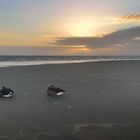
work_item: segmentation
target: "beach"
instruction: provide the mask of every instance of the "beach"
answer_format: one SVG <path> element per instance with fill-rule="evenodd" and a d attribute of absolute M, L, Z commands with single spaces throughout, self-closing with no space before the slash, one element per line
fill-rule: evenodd
<path fill-rule="evenodd" d="M 0 99 L 0 140 L 73 140 L 140 140 L 140 61 L 111 61 L 109 62 L 94 62 L 74 64 L 54 64 L 31 66 L 24 66 L 6 67 L 0 68 L 0 86 L 5 86 L 14 90 L 16 95 L 10 99 Z M 66 94 L 61 97 L 48 97 L 46 94 L 47 87 L 51 85 L 55 85 L 66 90 Z"/>

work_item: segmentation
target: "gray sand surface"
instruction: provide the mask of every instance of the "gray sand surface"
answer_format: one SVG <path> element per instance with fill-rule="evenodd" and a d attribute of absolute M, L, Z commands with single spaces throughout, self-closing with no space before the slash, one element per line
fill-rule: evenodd
<path fill-rule="evenodd" d="M 4 68 L 0 68 L 0 86 L 4 85 L 11 88 L 15 91 L 16 95 L 13 99 L 0 99 L 0 140 L 73 140 L 140 140 L 140 61 L 125 61 L 123 62 L 102 62 L 94 63 L 72 64 L 48 65 L 16 67 Z M 52 84 L 63 88 L 67 91 L 65 96 L 59 98 L 47 97 L 46 92 L 47 87 Z"/>

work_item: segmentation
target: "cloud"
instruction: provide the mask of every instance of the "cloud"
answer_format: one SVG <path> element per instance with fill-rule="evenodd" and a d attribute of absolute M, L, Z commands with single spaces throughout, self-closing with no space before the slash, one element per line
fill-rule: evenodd
<path fill-rule="evenodd" d="M 77 45 L 84 45 L 90 48 L 102 48 L 107 47 L 118 46 L 116 45 L 120 46 L 124 44 L 128 44 L 132 42 L 132 39 L 134 43 L 134 40 L 133 39 L 140 37 L 140 26 L 136 26 L 138 27 L 135 27 L 127 29 L 116 31 L 106 35 L 102 37 L 73 37 L 61 38 L 57 39 L 55 45 L 64 46 L 75 45 L 79 46 Z"/>
<path fill-rule="evenodd" d="M 124 15 L 119 18 L 125 20 L 130 21 L 140 21 L 140 14 L 127 14 L 129 15 Z"/>

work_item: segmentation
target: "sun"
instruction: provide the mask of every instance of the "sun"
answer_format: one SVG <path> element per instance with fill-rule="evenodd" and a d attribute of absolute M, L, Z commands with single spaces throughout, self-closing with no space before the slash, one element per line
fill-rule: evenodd
<path fill-rule="evenodd" d="M 97 28 L 98 24 L 94 22 L 94 23 L 91 21 L 77 21 L 79 22 L 75 22 L 69 23 L 67 30 L 68 28 L 68 33 L 72 36 L 80 37 L 91 36 L 96 36 L 97 32 L 96 34 L 97 30 Z"/>

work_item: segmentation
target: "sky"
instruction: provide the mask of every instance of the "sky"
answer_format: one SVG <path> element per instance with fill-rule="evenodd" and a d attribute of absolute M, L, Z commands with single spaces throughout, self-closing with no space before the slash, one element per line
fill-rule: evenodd
<path fill-rule="evenodd" d="M 140 0 L 0 0 L 0 55 L 139 55 L 140 53 Z"/>

